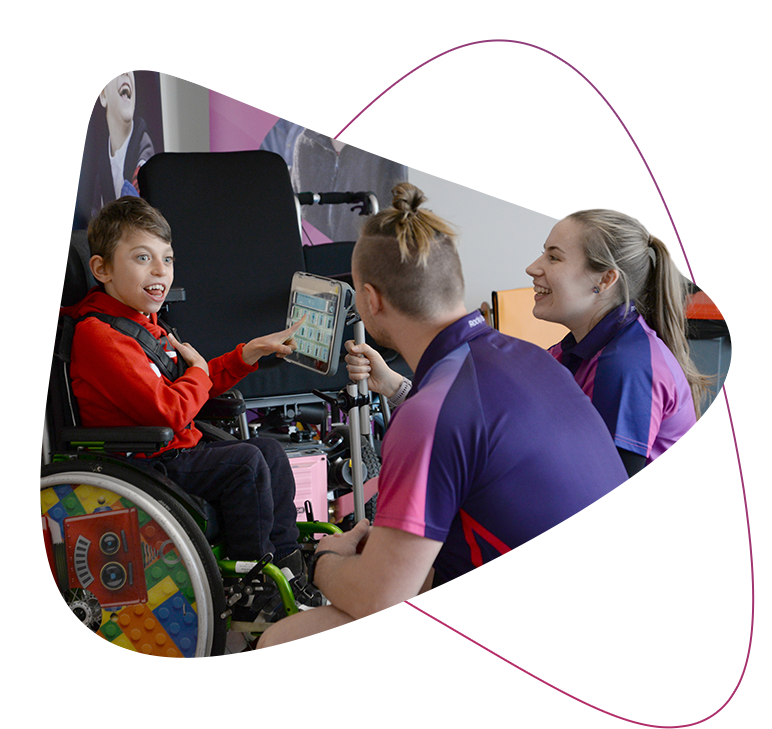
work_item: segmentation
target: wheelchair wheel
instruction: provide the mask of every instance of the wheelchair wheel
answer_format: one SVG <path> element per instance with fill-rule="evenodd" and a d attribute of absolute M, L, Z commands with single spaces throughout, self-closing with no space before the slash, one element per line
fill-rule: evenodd
<path fill-rule="evenodd" d="M 83 459 L 52 464 L 43 469 L 41 481 L 41 510 L 46 547 L 55 579 L 69 607 L 81 621 L 100 636 L 119 647 L 152 655 L 178 657 L 217 655 L 224 653 L 227 628 L 223 583 L 212 551 L 199 527 L 183 507 L 147 475 L 117 463 Z"/>

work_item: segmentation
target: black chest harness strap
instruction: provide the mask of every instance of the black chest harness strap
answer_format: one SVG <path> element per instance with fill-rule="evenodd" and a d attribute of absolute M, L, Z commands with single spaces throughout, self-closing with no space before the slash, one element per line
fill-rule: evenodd
<path fill-rule="evenodd" d="M 116 331 L 137 341 L 149 359 L 168 380 L 173 381 L 185 373 L 187 366 L 182 356 L 170 357 L 168 353 L 174 349 L 166 336 L 157 339 L 142 325 L 128 318 L 114 316 L 99 312 L 91 312 L 75 320 L 75 324 L 88 318 L 93 317 L 109 325 Z M 158 318 L 158 323 L 166 333 L 174 330 Z M 168 346 L 167 350 L 164 345 Z"/>

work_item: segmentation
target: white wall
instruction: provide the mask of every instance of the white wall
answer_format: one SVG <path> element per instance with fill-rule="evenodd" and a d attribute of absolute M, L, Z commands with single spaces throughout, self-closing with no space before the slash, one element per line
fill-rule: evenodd
<path fill-rule="evenodd" d="M 425 192 L 432 210 L 460 226 L 460 248 L 466 281 L 468 309 L 490 300 L 491 291 L 531 285 L 523 269 L 536 258 L 552 226 L 574 205 L 592 203 L 631 212 L 634 148 L 619 122 L 597 93 L 574 71 L 418 71 L 410 76 L 409 127 L 409 180 Z M 636 71 L 586 71 L 587 77 L 597 86 L 634 134 Z"/>

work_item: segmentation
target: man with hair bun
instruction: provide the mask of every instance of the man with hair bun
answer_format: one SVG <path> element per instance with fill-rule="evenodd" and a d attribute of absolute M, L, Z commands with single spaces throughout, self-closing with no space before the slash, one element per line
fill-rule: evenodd
<path fill-rule="evenodd" d="M 349 370 L 354 379 L 370 378 L 371 388 L 393 398 L 410 389 L 405 400 L 396 408 L 383 442 L 377 513 L 372 526 L 364 519 L 347 533 L 322 538 L 316 549 L 312 579 L 332 604 L 281 620 L 263 635 L 258 646 L 267 647 L 332 628 L 384 609 L 464 574 L 525 543 L 590 505 L 628 478 L 603 420 L 568 372 L 545 350 L 492 329 L 478 311 L 470 313 L 465 309 L 463 275 L 451 225 L 421 206 L 425 199 L 420 190 L 405 182 L 394 187 L 392 206 L 367 220 L 353 252 L 352 267 L 358 310 L 368 332 L 379 343 L 399 351 L 415 374 L 411 389 L 399 375 L 399 383 L 387 382 L 388 369 L 369 346 L 347 343 Z"/>

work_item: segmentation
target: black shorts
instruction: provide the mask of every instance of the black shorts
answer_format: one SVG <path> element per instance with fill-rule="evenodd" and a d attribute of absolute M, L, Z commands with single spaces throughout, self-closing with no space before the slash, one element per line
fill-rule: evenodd
<path fill-rule="evenodd" d="M 724 604 L 724 569 L 719 558 L 700 553 L 666 547 L 654 547 L 654 561 L 657 566 L 657 600 L 649 627 L 649 658 L 673 658 L 684 651 L 708 640 L 715 629 Z"/>
<path fill-rule="evenodd" d="M 411 608 L 391 627 L 391 643 L 388 654 L 396 658 L 495 658 L 494 653 L 504 658 L 526 657 L 525 653 L 511 647 L 504 640 L 476 622 L 452 596 L 450 592 L 435 575 L 431 598 L 418 597 L 413 604 L 433 617 Z M 472 640 L 487 647 L 492 653 L 471 642 Z M 449 629 L 446 624 L 458 631 L 461 635 Z M 441 625 L 436 620 L 441 620 L 445 625 Z"/>

